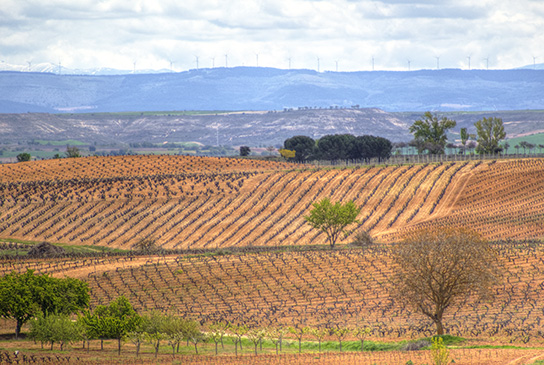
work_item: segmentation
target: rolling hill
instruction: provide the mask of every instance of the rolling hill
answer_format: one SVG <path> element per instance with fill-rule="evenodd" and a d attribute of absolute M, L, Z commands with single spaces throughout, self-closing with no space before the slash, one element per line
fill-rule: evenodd
<path fill-rule="evenodd" d="M 240 246 L 272 246 L 325 244 L 325 235 L 313 230 L 303 221 L 312 203 L 324 197 L 342 201 L 352 200 L 362 208 L 358 230 L 367 230 L 381 242 L 397 241 L 403 232 L 422 226 L 439 228 L 450 226 L 472 227 L 491 240 L 516 239 L 540 239 L 544 236 L 543 163 L 540 159 L 501 161 L 362 167 L 334 169 L 269 162 L 223 158 L 204 158 L 181 156 L 127 156 L 123 157 L 95 157 L 31 162 L 0 166 L 0 190 L 1 198 L 0 237 L 121 248 L 129 248 L 141 238 L 154 238 L 159 246 L 166 248 L 212 248 Z M 349 243 L 353 234 L 343 241 Z"/>
<path fill-rule="evenodd" d="M 154 310 L 199 320 L 204 325 L 225 321 L 255 328 L 298 326 L 335 328 L 372 327 L 372 338 L 389 341 L 417 339 L 434 334 L 433 322 L 403 305 L 391 295 L 389 278 L 393 269 L 389 247 L 406 232 L 422 227 L 437 229 L 460 226 L 472 228 L 493 242 L 505 278 L 494 289 L 494 301 L 481 300 L 449 308 L 444 318 L 448 334 L 473 338 L 480 345 L 513 343 L 540 347 L 544 278 L 542 238 L 544 234 L 544 161 L 540 159 L 500 160 L 389 166 L 320 167 L 242 159 L 177 156 L 119 156 L 36 161 L 0 166 L 0 242 L 9 238 L 128 249 L 142 238 L 153 239 L 162 248 L 183 249 L 206 249 L 210 251 L 149 254 L 106 254 L 75 258 L 0 258 L 0 274 L 29 269 L 59 277 L 79 278 L 89 284 L 92 308 L 124 295 L 141 314 Z M 364 248 L 342 245 L 333 250 L 327 248 L 325 236 L 310 228 L 303 219 L 314 201 L 324 197 L 342 201 L 354 200 L 362 209 L 356 230 L 368 230 L 378 243 Z M 517 348 L 510 353 L 469 348 L 452 350 L 458 363 L 504 363 L 505 358 L 516 363 L 542 355 L 540 350 Z M 364 352 L 356 363 L 399 362 L 401 355 Z M 404 363 L 424 353 L 402 351 Z M 347 244 L 353 240 L 354 232 L 340 243 Z M 308 333 L 303 340 L 314 341 Z"/>

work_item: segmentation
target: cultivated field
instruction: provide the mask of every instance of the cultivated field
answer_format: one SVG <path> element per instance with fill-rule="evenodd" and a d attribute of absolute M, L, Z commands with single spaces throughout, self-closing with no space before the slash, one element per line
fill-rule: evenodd
<path fill-rule="evenodd" d="M 91 285 L 91 305 L 105 304 L 124 294 L 141 314 L 156 309 L 196 319 L 205 325 L 224 320 L 256 327 L 317 326 L 339 327 L 373 326 L 373 340 L 390 341 L 417 339 L 434 333 L 432 322 L 394 301 L 390 294 L 391 261 L 388 247 L 405 232 L 421 227 L 472 227 L 495 242 L 505 274 L 503 283 L 495 288 L 494 301 L 472 303 L 447 311 L 444 320 L 448 333 L 495 345 L 516 344 L 534 349 L 453 349 L 456 364 L 523 364 L 542 359 L 542 351 L 533 348 L 542 344 L 544 316 L 544 249 L 540 240 L 544 234 L 543 213 L 544 166 L 542 160 L 532 159 L 511 161 L 365 167 L 334 169 L 250 160 L 169 156 L 127 156 L 123 157 L 62 159 L 0 166 L 0 238 L 128 248 L 142 238 L 153 238 L 160 247 L 180 249 L 222 248 L 206 254 L 123 255 L 79 258 L 0 260 L 0 274 L 31 269 L 59 277 L 68 276 L 82 279 Z M 303 222 L 313 202 L 324 197 L 342 201 L 353 200 L 362 208 L 359 229 L 368 230 L 380 243 L 370 248 L 319 249 L 309 245 L 325 245 L 325 238 Z M 385 363 L 428 362 L 427 351 L 411 353 L 391 352 L 365 354 L 285 355 L 271 358 L 277 363 Z M 202 356 L 182 358 L 182 363 L 270 363 L 271 355 L 253 357 L 246 354 L 243 358 Z M 229 253 L 229 247 L 282 246 L 269 252 L 251 250 Z M 353 234 L 341 242 L 350 243 Z M 307 334 L 304 341 L 315 341 Z M 293 245 L 309 247 L 292 249 Z"/>
<path fill-rule="evenodd" d="M 79 278 L 89 283 L 91 290 L 91 305 L 106 304 L 121 295 L 127 297 L 139 312 L 148 312 L 155 309 L 197 319 L 205 324 L 226 320 L 236 323 L 244 323 L 254 327 L 303 325 L 308 326 L 350 327 L 358 325 L 369 325 L 374 328 L 376 337 L 389 340 L 412 339 L 433 335 L 435 329 L 431 321 L 401 305 L 390 296 L 391 259 L 386 247 L 369 251 L 354 249 L 332 251 L 328 250 L 297 252 L 252 253 L 227 255 L 115 257 L 72 259 L 27 260 L 19 262 L 3 261 L 0 269 L 2 274 L 13 270 L 22 272 L 29 268 L 61 277 L 66 276 Z M 448 331 L 451 335 L 500 339 L 505 342 L 534 343 L 544 340 L 542 328 L 544 300 L 544 247 L 528 243 L 514 245 L 510 243 L 496 244 L 505 273 L 504 283 L 496 287 L 494 300 L 472 303 L 446 313 L 445 322 Z"/>
<path fill-rule="evenodd" d="M 326 236 L 309 228 L 304 219 L 313 202 L 327 196 L 334 200 L 354 200 L 362 209 L 359 219 L 362 223 L 358 229 L 366 229 L 381 242 L 394 242 L 402 232 L 422 226 L 442 227 L 459 225 L 472 227 L 489 239 L 540 239 L 544 234 L 543 216 L 544 166 L 540 158 L 502 162 L 472 162 L 331 169 L 323 168 L 303 168 L 290 164 L 237 159 L 167 156 L 131 156 L 127 157 L 96 157 L 42 161 L 0 166 L 0 238 L 15 238 L 25 240 L 129 248 L 141 238 L 153 238 L 160 247 L 176 249 L 323 244 Z M 349 243 L 353 236 L 343 240 Z"/>

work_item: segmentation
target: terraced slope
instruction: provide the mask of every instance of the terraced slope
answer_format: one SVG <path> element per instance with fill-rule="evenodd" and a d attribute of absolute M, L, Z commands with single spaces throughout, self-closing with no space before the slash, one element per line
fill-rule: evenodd
<path fill-rule="evenodd" d="M 510 162 L 460 163 L 330 169 L 320 168 L 300 169 L 295 165 L 238 159 L 168 156 L 131 156 L 127 157 L 98 157 L 44 161 L 0 166 L 0 238 L 8 238 L 127 248 L 142 238 L 155 238 L 158 245 L 167 248 L 214 248 L 218 247 L 323 244 L 326 237 L 309 227 L 304 220 L 313 202 L 324 197 L 342 201 L 353 200 L 362 207 L 360 229 L 369 230 L 372 235 L 385 242 L 397 240 L 402 232 L 422 225 L 439 227 L 457 225 L 473 227 L 490 239 L 519 238 L 541 238 L 544 234 L 542 200 L 544 185 L 542 160 L 522 160 Z"/>

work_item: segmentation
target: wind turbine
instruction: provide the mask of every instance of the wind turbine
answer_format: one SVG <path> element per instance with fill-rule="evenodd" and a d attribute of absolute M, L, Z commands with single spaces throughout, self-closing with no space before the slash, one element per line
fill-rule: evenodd
<path fill-rule="evenodd" d="M 335 61 L 336 67 L 336 72 L 338 72 L 338 60 Z"/>
<path fill-rule="evenodd" d="M 320 72 L 320 59 L 321 58 L 317 57 L 317 72 Z"/>
<path fill-rule="evenodd" d="M 212 68 L 215 68 L 215 57 L 213 57 L 211 58 L 212 62 Z"/>
<path fill-rule="evenodd" d="M 31 61 L 27 61 L 28 65 L 28 69 L 29 73 L 31 70 L 31 66 L 32 62 Z"/>
<path fill-rule="evenodd" d="M 290 71 L 291 67 L 291 62 L 292 58 L 290 56 L 288 59 L 288 68 Z"/>
<path fill-rule="evenodd" d="M 486 70 L 490 69 L 489 68 L 489 57 L 487 57 L 483 59 L 486 61 Z"/>
<path fill-rule="evenodd" d="M 228 54 L 225 54 L 225 66 L 227 69 L 228 65 Z"/>
<path fill-rule="evenodd" d="M 408 70 L 411 71 L 411 60 L 409 59 L 407 60 L 408 66 Z"/>
<path fill-rule="evenodd" d="M 472 69 L 471 68 L 471 55 L 469 55 L 468 57 L 467 55 L 468 63 L 468 70 Z"/>
<path fill-rule="evenodd" d="M 537 57 L 533 56 L 533 69 L 536 69 L 536 61 Z"/>
<path fill-rule="evenodd" d="M 255 53 L 256 59 L 256 67 L 259 67 L 259 54 L 257 53 Z"/>
<path fill-rule="evenodd" d="M 372 71 L 376 70 L 375 69 L 375 66 L 374 68 L 375 64 L 375 60 L 373 55 L 372 58 Z"/>
<path fill-rule="evenodd" d="M 195 57 L 196 63 L 196 68 L 198 71 L 199 67 L 199 56 L 195 56 L 197 55 L 193 56 Z"/>
<path fill-rule="evenodd" d="M 440 69 L 439 64 L 440 56 L 435 56 L 435 57 L 437 61 L 437 70 Z"/>
<path fill-rule="evenodd" d="M 133 74 L 137 73 L 136 72 L 136 62 L 134 59 L 133 64 Z"/>

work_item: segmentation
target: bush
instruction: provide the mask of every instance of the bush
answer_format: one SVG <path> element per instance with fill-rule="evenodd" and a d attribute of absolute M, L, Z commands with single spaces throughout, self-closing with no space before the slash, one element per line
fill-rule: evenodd
<path fill-rule="evenodd" d="M 359 231 L 355 236 L 354 240 L 351 244 L 358 247 L 365 248 L 371 248 L 374 244 L 375 243 L 373 238 L 372 237 L 368 232 L 363 230 L 364 231 Z"/>
<path fill-rule="evenodd" d="M 401 349 L 403 351 L 417 351 L 422 349 L 423 348 L 430 346 L 431 344 L 429 341 L 425 340 L 418 340 L 420 341 L 406 343 Z"/>
<path fill-rule="evenodd" d="M 141 239 L 132 246 L 133 249 L 137 251 L 144 252 L 153 252 L 157 250 L 159 248 L 157 248 L 155 239 L 150 238 L 148 239 Z"/>

